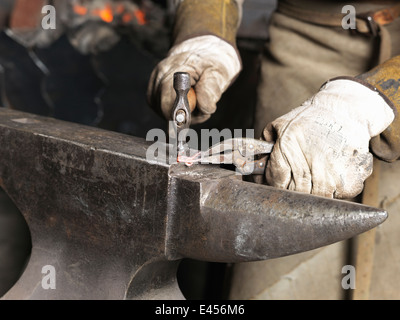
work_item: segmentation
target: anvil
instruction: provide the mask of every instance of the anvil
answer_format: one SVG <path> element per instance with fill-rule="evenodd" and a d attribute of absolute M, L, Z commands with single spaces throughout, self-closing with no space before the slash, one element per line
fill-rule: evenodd
<path fill-rule="evenodd" d="M 194 165 L 190 168 L 182 164 L 168 164 L 165 160 L 169 155 L 158 154 L 158 160 L 147 161 L 146 151 L 152 142 L 132 136 L 8 109 L 0 107 L 0 185 L 8 194 L 24 216 L 31 232 L 32 250 L 28 264 L 20 278 L 2 299 L 185 299 L 177 282 L 177 267 L 184 257 L 203 261 L 233 263 L 270 259 L 302 252 L 331 244 L 354 236 L 377 226 L 387 218 L 387 211 L 353 202 L 331 199 L 275 188 L 246 181 L 233 171 L 213 165 Z M 43 287 L 43 266 L 54 266 L 56 281 L 55 289 Z"/>

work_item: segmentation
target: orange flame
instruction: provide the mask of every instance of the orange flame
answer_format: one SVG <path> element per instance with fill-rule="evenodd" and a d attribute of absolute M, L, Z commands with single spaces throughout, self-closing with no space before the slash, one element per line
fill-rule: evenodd
<path fill-rule="evenodd" d="M 88 11 L 88 9 L 86 7 L 78 5 L 74 5 L 74 7 L 73 8 L 75 13 L 81 15 L 86 15 Z"/>
<path fill-rule="evenodd" d="M 104 8 L 105 9 L 100 9 L 98 13 L 99 17 L 105 22 L 109 23 L 113 21 L 114 19 L 113 12 L 111 7 L 108 3 Z"/>
<path fill-rule="evenodd" d="M 114 13 L 121 16 L 123 22 L 128 23 L 132 21 L 134 17 L 139 25 L 144 25 L 147 23 L 145 13 L 139 9 L 132 12 L 127 12 L 126 8 L 122 4 L 118 4 L 115 8 L 115 11 L 113 11 L 113 7 L 109 4 L 106 4 L 104 8 L 99 8 L 91 10 L 90 14 L 97 16 L 107 23 L 111 23 L 114 19 Z M 89 13 L 88 8 L 77 4 L 73 6 L 74 12 L 79 15 L 85 15 Z"/>
<path fill-rule="evenodd" d="M 124 13 L 125 9 L 125 6 L 122 4 L 117 4 L 117 6 L 115 10 L 115 11 L 117 14 L 121 14 Z"/>
<path fill-rule="evenodd" d="M 129 13 L 125 13 L 124 15 L 123 13 L 122 20 L 124 23 L 130 23 L 128 22 L 132 21 L 133 18 L 131 14 Z"/>
<path fill-rule="evenodd" d="M 135 9 L 134 14 L 139 25 L 143 25 L 146 24 L 146 21 L 144 12 L 140 10 L 136 10 Z"/>

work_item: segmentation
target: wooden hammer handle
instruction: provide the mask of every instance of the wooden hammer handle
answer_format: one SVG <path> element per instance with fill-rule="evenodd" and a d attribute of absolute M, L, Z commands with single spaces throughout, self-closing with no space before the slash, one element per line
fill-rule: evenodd
<path fill-rule="evenodd" d="M 197 101 L 195 90 L 194 90 L 192 86 L 188 92 L 187 96 L 190 109 L 191 113 L 195 109 Z"/>

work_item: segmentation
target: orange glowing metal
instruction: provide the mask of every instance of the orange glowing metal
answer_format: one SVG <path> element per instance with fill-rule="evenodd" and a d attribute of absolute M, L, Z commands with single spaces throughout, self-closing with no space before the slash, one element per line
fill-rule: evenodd
<path fill-rule="evenodd" d="M 115 11 L 117 14 L 122 14 L 125 10 L 125 6 L 122 4 L 117 4 Z"/>
<path fill-rule="evenodd" d="M 138 9 L 131 12 L 127 12 L 126 8 L 123 4 L 118 4 L 112 8 L 111 4 L 107 4 L 102 8 L 97 8 L 90 11 L 90 14 L 98 17 L 104 21 L 104 22 L 109 23 L 113 22 L 114 18 L 114 14 L 122 16 L 122 21 L 125 23 L 129 23 L 135 18 L 139 25 L 143 25 L 147 23 L 144 12 Z M 87 7 L 79 5 L 74 5 L 73 8 L 74 12 L 79 15 L 85 15 L 89 13 L 89 11 Z"/>
<path fill-rule="evenodd" d="M 129 13 L 125 13 L 122 17 L 122 21 L 125 23 L 129 23 L 131 20 L 132 22 L 133 16 Z"/>
<path fill-rule="evenodd" d="M 144 12 L 140 10 L 136 10 L 133 12 L 136 18 L 139 25 L 143 25 L 146 24 L 146 21 Z"/>
<path fill-rule="evenodd" d="M 73 9 L 76 14 L 82 15 L 86 15 L 88 11 L 88 9 L 86 7 L 78 5 L 74 5 Z"/>
<path fill-rule="evenodd" d="M 113 11 L 110 5 L 108 3 L 103 10 L 102 8 L 99 12 L 99 17 L 105 22 L 109 23 L 113 21 Z"/>

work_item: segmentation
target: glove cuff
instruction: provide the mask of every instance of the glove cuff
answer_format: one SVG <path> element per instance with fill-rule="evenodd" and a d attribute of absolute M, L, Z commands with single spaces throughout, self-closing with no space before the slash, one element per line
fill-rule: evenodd
<path fill-rule="evenodd" d="M 240 14 L 238 6 L 235 0 L 185 0 L 180 4 L 176 13 L 173 34 L 173 39 L 175 45 L 194 37 L 205 35 L 214 35 L 224 40 L 236 48 L 236 33 L 240 20 Z"/>
<path fill-rule="evenodd" d="M 398 113 L 397 109 L 398 110 L 393 102 L 384 92 L 384 91 L 368 82 L 356 77 L 344 76 L 339 76 L 341 77 L 336 77 L 331 79 L 324 83 L 321 87 L 323 87 L 326 83 L 337 80 L 348 80 L 356 82 L 364 86 L 377 93 L 387 104 L 393 111 L 396 117 Z"/>
<path fill-rule="evenodd" d="M 393 57 L 395 58 L 390 59 L 366 73 L 357 76 L 357 80 L 362 81 L 372 86 L 390 101 L 389 105 L 394 109 L 395 118 L 385 131 L 372 139 L 370 144 L 371 150 L 377 157 L 384 161 L 391 162 L 400 159 L 400 119 L 399 115 L 400 107 L 400 93 L 399 89 L 400 85 L 400 56 Z"/>
<path fill-rule="evenodd" d="M 365 79 L 357 77 L 350 77 L 342 76 L 344 77 L 339 77 L 329 80 L 330 81 L 338 80 L 342 79 L 354 81 L 361 84 L 366 87 L 379 94 L 386 103 L 392 110 L 394 114 L 394 119 L 385 130 L 378 135 L 371 138 L 370 143 L 370 149 L 373 154 L 378 158 L 384 161 L 388 162 L 392 162 L 400 158 L 400 147 L 399 143 L 400 139 L 400 117 L 398 117 L 399 104 L 391 98 L 386 94 L 387 90 L 382 90 L 382 86 L 373 85 L 377 83 L 366 81 Z"/>
<path fill-rule="evenodd" d="M 393 121 L 395 117 L 394 109 L 390 107 L 388 100 L 384 98 L 383 94 L 359 81 L 355 81 L 352 77 L 339 77 L 326 82 L 324 85 L 311 101 L 312 105 L 323 107 L 334 116 L 346 117 L 348 123 L 352 121 L 359 124 L 368 131 L 369 138 L 377 136 L 383 132 Z M 353 133 L 357 135 L 362 133 Z"/>

